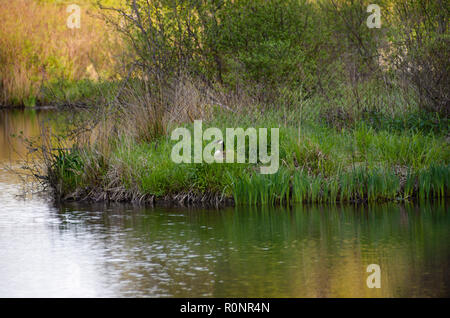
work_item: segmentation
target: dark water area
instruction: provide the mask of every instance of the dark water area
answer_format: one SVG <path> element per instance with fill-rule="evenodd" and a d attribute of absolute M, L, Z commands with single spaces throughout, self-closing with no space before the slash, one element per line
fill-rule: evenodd
<path fill-rule="evenodd" d="M 85 203 L 55 203 L 46 195 L 22 195 L 23 182 L 8 168 L 20 167 L 21 161 L 26 155 L 26 149 L 17 138 L 10 136 L 22 132 L 27 136 L 38 136 L 41 122 L 56 112 L 49 110 L 0 110 L 0 297 L 279 297 L 450 297 L 450 281 L 448 273 L 450 262 L 450 215 L 447 202 L 417 204 L 341 205 L 316 205 L 296 206 L 291 208 L 243 207 L 220 209 L 156 208 L 129 204 Z M 381 288 L 368 288 L 366 281 L 370 274 L 366 270 L 369 264 L 379 264 L 381 271 Z"/>

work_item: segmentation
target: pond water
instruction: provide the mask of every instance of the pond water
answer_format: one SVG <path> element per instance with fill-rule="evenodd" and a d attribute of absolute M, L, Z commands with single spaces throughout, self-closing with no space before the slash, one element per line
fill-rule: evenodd
<path fill-rule="evenodd" d="M 423 297 L 450 296 L 450 279 L 447 271 L 450 264 L 450 215 L 447 202 L 420 205 L 406 204 L 385 204 L 366 206 L 312 205 L 289 208 L 228 208 L 219 210 L 195 209 L 155 208 L 125 204 L 53 203 L 51 199 L 44 195 L 23 196 L 23 185 L 18 177 L 4 166 L 20 167 L 19 159 L 25 155 L 25 148 L 10 134 L 22 132 L 27 136 L 38 135 L 40 120 L 47 118 L 52 111 L 2 110 L 0 117 L 0 297 L 248 297 Z M 366 281 L 370 274 L 366 270 L 369 264 L 379 264 L 381 271 L 381 288 L 368 288 Z"/>

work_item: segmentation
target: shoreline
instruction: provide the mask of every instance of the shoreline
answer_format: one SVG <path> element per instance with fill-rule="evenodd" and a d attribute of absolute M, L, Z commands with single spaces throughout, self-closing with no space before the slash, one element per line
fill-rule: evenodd
<path fill-rule="evenodd" d="M 184 208 L 216 208 L 220 209 L 230 207 L 234 207 L 238 206 L 243 207 L 282 207 L 307 206 L 331 206 L 350 205 L 361 206 L 375 204 L 386 204 L 390 203 L 401 204 L 434 204 L 442 202 L 446 202 L 450 200 L 450 195 L 440 199 L 432 198 L 434 199 L 420 200 L 419 198 L 415 197 L 408 199 L 390 199 L 374 201 L 368 201 L 367 199 L 347 201 L 325 202 L 293 202 L 288 205 L 282 204 L 277 204 L 273 205 L 269 204 L 236 205 L 232 197 L 221 200 L 219 204 L 214 204 L 214 200 L 208 201 L 204 201 L 200 198 L 191 200 L 188 202 L 180 201 L 175 198 L 156 198 L 152 197 L 148 199 L 140 200 L 127 199 L 118 201 L 116 200 L 108 199 L 96 200 L 91 198 L 75 199 L 71 198 L 63 199 L 58 199 L 52 196 L 52 201 L 60 203 L 86 203 L 91 204 L 96 203 L 133 204 L 155 207 Z"/>
<path fill-rule="evenodd" d="M 408 195 L 404 194 L 405 188 L 405 184 L 400 185 L 400 190 L 390 197 L 384 197 L 379 194 L 374 194 L 376 198 L 369 198 L 366 190 L 360 193 L 356 192 L 351 196 L 344 198 L 342 188 L 338 189 L 336 195 L 332 197 L 321 188 L 316 198 L 312 197 L 312 191 L 308 190 L 299 197 L 293 184 L 289 182 L 289 190 L 284 194 L 280 196 L 273 196 L 272 201 L 269 202 L 256 199 L 252 201 L 245 201 L 245 196 L 237 197 L 237 199 L 232 195 L 225 196 L 212 193 L 194 194 L 196 193 L 181 192 L 163 196 L 158 196 L 150 194 L 128 191 L 124 189 L 105 190 L 97 189 L 89 189 L 68 194 L 61 198 L 56 189 L 52 189 L 49 194 L 54 202 L 116 203 L 143 204 L 145 205 L 167 207 L 200 207 L 223 208 L 237 206 L 273 206 L 290 207 L 298 205 L 359 205 L 393 203 L 401 204 L 410 203 L 414 204 L 447 202 L 450 197 L 448 182 L 443 189 L 434 189 L 425 195 L 419 188 L 418 190 L 417 179 L 413 189 Z"/>

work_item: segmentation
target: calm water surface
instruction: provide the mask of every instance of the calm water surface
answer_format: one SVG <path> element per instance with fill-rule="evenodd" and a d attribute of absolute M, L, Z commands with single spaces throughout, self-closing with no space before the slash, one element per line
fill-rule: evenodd
<path fill-rule="evenodd" d="M 25 150 L 19 141 L 9 135 L 22 131 L 28 137 L 39 133 L 39 121 L 49 116 L 50 111 L 0 111 L 0 297 L 200 297 L 204 296 L 225 297 L 373 297 L 450 296 L 450 283 L 448 268 L 450 261 L 450 215 L 447 203 L 417 206 L 392 204 L 365 206 L 300 206 L 289 209 L 275 208 L 229 208 L 220 210 L 155 208 L 118 204 L 88 204 L 72 203 L 60 205 L 53 203 L 45 196 L 21 196 L 22 185 L 19 179 L 3 166 L 20 167 L 20 158 L 24 156 Z M 366 269 L 369 264 L 379 264 L 381 268 L 381 289 L 368 289 L 366 283 L 367 275 Z"/>

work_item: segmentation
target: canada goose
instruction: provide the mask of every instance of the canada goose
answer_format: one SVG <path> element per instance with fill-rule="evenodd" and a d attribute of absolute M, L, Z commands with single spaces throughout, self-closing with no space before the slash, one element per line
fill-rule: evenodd
<path fill-rule="evenodd" d="M 226 155 L 223 150 L 223 139 L 222 141 L 221 139 L 216 142 L 220 147 L 220 149 L 216 150 L 214 154 L 214 157 L 216 160 L 225 159 L 225 155 Z"/>
<path fill-rule="evenodd" d="M 216 150 L 214 154 L 214 158 L 217 160 L 224 160 L 228 157 L 229 159 L 230 157 L 234 158 L 234 151 L 232 150 L 228 150 L 224 151 L 224 143 L 221 139 L 216 142 L 219 145 L 220 149 Z"/>

